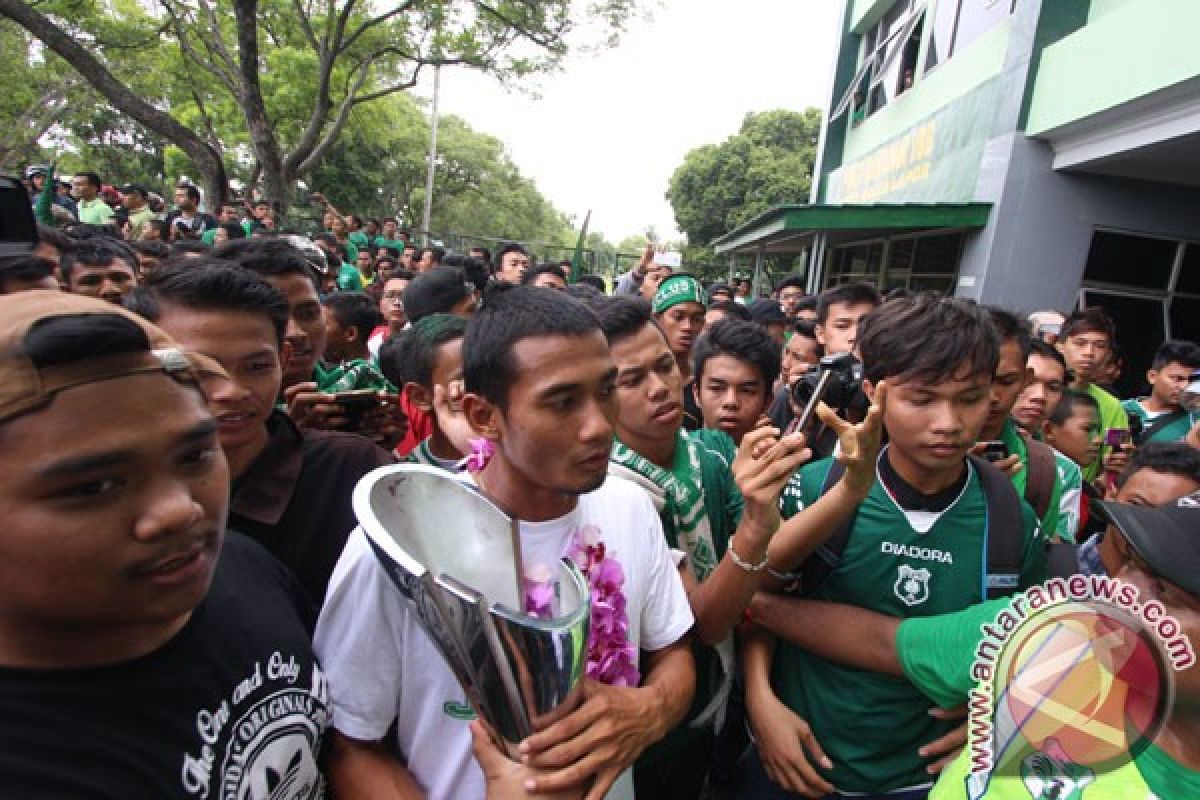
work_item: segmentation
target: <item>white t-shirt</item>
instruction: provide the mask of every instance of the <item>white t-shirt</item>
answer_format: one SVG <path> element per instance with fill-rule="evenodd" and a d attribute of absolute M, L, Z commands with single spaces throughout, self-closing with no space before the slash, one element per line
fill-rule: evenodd
<path fill-rule="evenodd" d="M 410 604 L 393 586 L 360 530 L 353 531 L 331 579 L 313 642 L 330 687 L 334 728 L 350 738 L 375 742 L 385 736 L 394 718 L 398 721 L 397 749 L 408 768 L 432 800 L 467 800 L 485 797 L 484 779 L 471 751 L 470 712 L 465 693 L 418 622 Z M 519 524 L 524 563 L 554 563 L 568 551 L 574 531 L 586 524 L 598 526 L 608 554 L 617 559 L 624 570 L 630 637 L 643 650 L 656 651 L 675 643 L 692 627 L 693 618 L 679 574 L 668 551 L 658 515 L 645 492 L 628 481 L 610 476 L 601 488 L 580 497 L 576 508 L 564 517 L 544 522 Z M 631 773 L 628 769 L 609 793 L 608 798 L 633 798 Z"/>

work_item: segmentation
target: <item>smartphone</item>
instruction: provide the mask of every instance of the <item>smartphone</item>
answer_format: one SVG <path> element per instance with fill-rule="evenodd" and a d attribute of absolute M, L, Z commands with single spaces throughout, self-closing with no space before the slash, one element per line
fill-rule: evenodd
<path fill-rule="evenodd" d="M 981 457 L 992 463 L 1004 460 L 1010 456 L 1010 453 L 1006 443 L 1000 440 L 986 441 L 981 453 Z"/>
<path fill-rule="evenodd" d="M 333 401 L 342 407 L 350 429 L 358 428 L 364 413 L 380 405 L 379 391 L 371 389 L 362 389 L 335 393 Z"/>
<path fill-rule="evenodd" d="M 1131 443 L 1131 430 L 1123 428 L 1111 428 L 1106 432 L 1105 441 L 1106 445 L 1115 449 L 1121 449 Z"/>

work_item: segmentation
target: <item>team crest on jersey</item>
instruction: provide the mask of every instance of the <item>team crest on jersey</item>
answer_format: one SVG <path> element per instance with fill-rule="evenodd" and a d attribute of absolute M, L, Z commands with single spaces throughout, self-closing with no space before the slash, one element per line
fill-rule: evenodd
<path fill-rule="evenodd" d="M 1084 790 L 1095 781 L 1095 774 L 1091 769 L 1071 762 L 1054 739 L 1048 740 L 1049 749 L 1059 751 L 1061 758 L 1042 752 L 1035 752 L 1024 759 L 1021 765 L 1021 778 L 1032 800 L 1081 800 Z"/>
<path fill-rule="evenodd" d="M 897 597 L 908 606 L 914 606 L 925 602 L 929 596 L 929 581 L 932 573 L 926 568 L 914 568 L 906 564 L 900 564 L 898 570 L 898 575 L 894 586 L 894 590 Z"/>

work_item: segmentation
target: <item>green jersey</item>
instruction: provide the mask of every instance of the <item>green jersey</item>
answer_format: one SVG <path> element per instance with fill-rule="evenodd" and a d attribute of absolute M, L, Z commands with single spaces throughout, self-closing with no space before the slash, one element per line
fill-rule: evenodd
<path fill-rule="evenodd" d="M 1082 505 L 1083 489 L 1083 472 L 1077 464 L 1059 451 L 1054 450 L 1056 469 L 1059 478 L 1060 496 L 1057 521 L 1053 532 L 1064 541 L 1075 543 L 1078 532 Z"/>
<path fill-rule="evenodd" d="M 1023 468 L 1013 476 L 1012 481 L 1019 496 L 1025 498 L 1029 473 L 1029 460 L 1028 445 L 1011 417 L 1005 422 L 1000 438 L 1007 445 L 1009 452 L 1018 455 Z M 1049 538 L 1056 533 L 1062 490 L 1060 481 L 1055 481 L 1051 491 L 1046 513 L 1040 521 L 1043 536 Z"/>
<path fill-rule="evenodd" d="M 336 282 L 339 289 L 345 291 L 361 291 L 364 287 L 362 276 L 358 269 L 354 265 L 347 263 L 343 263 L 339 270 Z"/>
<path fill-rule="evenodd" d="M 1173 421 L 1164 425 L 1152 435 L 1142 441 L 1152 441 L 1173 442 L 1182 440 L 1200 419 L 1200 415 L 1196 412 L 1178 413 Z M 1146 410 L 1143 403 L 1147 398 L 1127 399 L 1122 405 L 1127 414 L 1131 419 L 1136 416 L 1142 421 L 1143 429 L 1147 429 L 1155 423 L 1160 417 L 1174 413 L 1169 411 L 1152 413 Z"/>
<path fill-rule="evenodd" d="M 419 464 L 440 468 L 450 472 L 462 472 L 461 459 L 451 460 L 442 459 L 432 453 L 430 446 L 430 438 L 421 441 L 412 451 L 398 460 L 398 463 Z"/>
<path fill-rule="evenodd" d="M 1088 385 L 1086 392 L 1096 400 L 1098 406 L 1102 435 L 1106 436 L 1108 431 L 1114 429 L 1129 429 L 1129 420 L 1125 410 L 1119 400 L 1111 394 L 1097 385 L 1093 383 Z M 1095 480 L 1102 473 L 1104 456 L 1111 451 L 1111 447 L 1103 446 L 1095 462 L 1084 469 L 1084 478 L 1089 481 Z"/>
<path fill-rule="evenodd" d="M 943 771 L 930 796 L 930 800 L 956 800 L 969 797 L 981 797 L 990 800 L 1159 800 L 1200 797 L 1200 773 L 1179 763 L 1155 744 L 1150 744 L 1130 762 L 1116 769 L 1096 770 L 1039 752 L 1030 753 L 1022 760 L 1018 775 L 994 775 L 976 785 L 983 793 L 968 792 L 969 747 Z"/>
<path fill-rule="evenodd" d="M 857 510 L 841 562 L 812 593 L 815 600 L 853 605 L 897 618 L 942 615 L 982 602 L 986 593 L 987 499 L 975 467 L 968 463 L 967 479 L 959 496 L 943 512 L 904 511 L 878 479 Z M 904 679 L 841 666 L 781 640 L 772 665 L 772 685 L 783 702 L 809 722 L 816 737 L 835 766 L 824 776 L 844 792 L 876 793 L 929 784 L 925 760 L 917 755 L 917 748 L 949 732 L 957 723 L 937 720 L 928 714 L 929 702 L 920 690 Z M 790 480 L 781 499 L 781 514 L 788 519 L 819 497 L 832 462 L 830 458 L 806 466 Z M 1035 513 L 1022 501 L 1024 552 L 1019 583 L 1023 588 L 1042 580 L 1045 570 L 1043 545 Z"/>
<path fill-rule="evenodd" d="M 380 235 L 376 236 L 372 244 L 376 250 L 383 247 L 390 248 L 397 250 L 399 254 L 403 254 L 404 249 L 407 247 L 407 243 L 403 240 L 388 239 Z"/>
<path fill-rule="evenodd" d="M 697 480 L 703 491 L 703 510 L 709 522 L 715 559 L 712 569 L 722 559 L 742 515 L 743 499 L 734 481 L 731 469 L 736 448 L 729 436 L 722 431 L 701 430 L 693 432 L 684 432 L 676 449 L 670 472 L 675 478 Z M 697 728 L 690 724 L 712 703 L 722 689 L 723 673 L 717 648 L 693 643 L 692 648 L 696 671 L 696 688 L 691 706 L 682 723 L 669 732 L 665 738 L 650 747 L 638 760 L 643 764 L 656 764 L 670 758 L 696 739 L 712 730 L 712 723 Z M 676 517 L 665 505 L 660 511 L 660 517 L 669 548 L 680 548 Z M 682 445 L 688 440 L 694 445 L 691 449 Z M 691 453 L 696 455 L 696 464 L 691 463 Z"/>

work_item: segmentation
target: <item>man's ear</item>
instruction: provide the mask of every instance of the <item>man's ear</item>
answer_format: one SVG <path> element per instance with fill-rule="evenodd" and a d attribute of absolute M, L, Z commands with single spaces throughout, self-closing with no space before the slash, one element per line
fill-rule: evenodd
<path fill-rule="evenodd" d="M 1047 420 L 1043 420 L 1041 428 L 1043 441 L 1044 441 L 1048 444 L 1053 445 L 1055 438 L 1053 425 Z"/>
<path fill-rule="evenodd" d="M 1146 372 L 1146 380 L 1149 385 L 1153 387 L 1156 381 L 1158 374 L 1158 370 L 1151 369 Z"/>
<path fill-rule="evenodd" d="M 819 323 L 814 325 L 814 335 L 818 343 L 822 348 L 822 353 L 826 343 L 826 338 L 823 324 Z"/>
<path fill-rule="evenodd" d="M 469 393 L 463 395 L 462 402 L 463 413 L 470 427 L 476 434 L 492 441 L 500 441 L 503 428 L 503 416 L 498 408 L 487 399 L 477 394 Z"/>
<path fill-rule="evenodd" d="M 351 325 L 344 328 L 344 340 L 347 342 L 358 342 L 360 335 L 359 330 L 357 326 Z"/>
<path fill-rule="evenodd" d="M 431 413 L 433 406 L 433 398 L 431 390 L 414 381 L 409 381 L 404 384 L 403 390 L 407 393 L 407 397 L 410 403 L 425 413 Z"/>
<path fill-rule="evenodd" d="M 874 402 L 875 396 L 875 386 L 869 379 L 863 378 L 862 381 L 862 388 L 864 393 L 870 402 Z"/>

